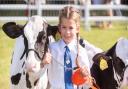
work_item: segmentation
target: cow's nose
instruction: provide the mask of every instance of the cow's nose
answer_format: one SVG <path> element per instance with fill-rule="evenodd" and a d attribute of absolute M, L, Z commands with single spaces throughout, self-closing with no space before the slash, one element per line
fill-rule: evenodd
<path fill-rule="evenodd" d="M 26 68 L 27 72 L 34 72 L 35 67 L 36 69 L 36 64 L 26 64 Z"/>

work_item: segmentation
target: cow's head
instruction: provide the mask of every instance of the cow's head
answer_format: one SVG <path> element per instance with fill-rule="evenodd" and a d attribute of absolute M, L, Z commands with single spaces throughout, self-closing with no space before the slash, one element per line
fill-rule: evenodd
<path fill-rule="evenodd" d="M 48 40 L 47 29 L 48 25 L 44 19 L 42 17 L 38 16 L 35 16 L 31 17 L 27 23 L 24 28 L 24 35 L 27 41 L 27 45 L 28 45 L 26 56 L 26 60 L 25 64 L 27 71 L 32 72 L 38 72 L 40 70 L 40 66 L 41 60 L 42 60 L 44 56 L 46 51 L 47 51 L 48 45 Z"/>
<path fill-rule="evenodd" d="M 103 77 L 105 72 L 106 76 L 105 78 L 108 77 L 107 75 L 109 74 L 109 78 L 114 79 L 115 82 L 114 87 L 126 87 L 123 89 L 127 89 L 125 88 L 128 87 L 128 39 L 124 38 L 120 38 L 108 51 L 103 53 L 99 53 L 96 55 L 95 55 L 93 59 L 95 65 L 96 64 L 100 70 L 98 71 L 100 71 L 99 74 L 100 72 L 102 76 L 103 73 Z M 99 77 L 97 75 L 93 74 L 92 75 L 97 78 L 96 80 L 99 83 L 100 80 L 97 80 L 98 78 L 96 77 Z M 108 82 L 107 83 L 110 83 L 110 84 L 107 85 L 111 85 L 112 88 L 113 84 L 112 86 L 111 84 L 110 81 Z M 93 73 L 93 69 L 92 67 L 92 71 Z M 102 84 L 100 84 L 98 84 L 100 85 Z M 106 80 L 105 82 L 106 83 Z"/>
<path fill-rule="evenodd" d="M 50 35 L 55 36 L 56 33 L 58 28 L 57 26 L 52 26 L 48 25 L 46 21 L 42 17 L 38 16 L 32 16 L 26 24 L 25 26 L 20 26 L 15 24 L 17 23 L 11 22 L 7 23 L 3 25 L 3 29 L 6 34 L 10 37 L 12 38 L 16 38 L 20 36 L 21 34 L 24 38 L 24 40 L 25 48 L 23 54 L 20 59 L 24 58 L 24 56 L 26 56 L 25 65 L 26 71 L 28 72 L 35 73 L 39 72 L 41 68 L 40 64 L 43 59 L 44 56 L 48 48 L 48 45 L 50 41 L 49 38 Z"/>
<path fill-rule="evenodd" d="M 124 38 L 120 38 L 117 42 L 106 54 L 107 56 L 111 56 L 112 58 L 112 63 L 114 67 L 115 73 L 114 71 L 115 75 L 114 73 L 115 76 L 115 78 L 119 83 L 120 85 L 121 83 L 121 87 L 123 87 L 127 85 L 128 88 L 128 39 Z"/>

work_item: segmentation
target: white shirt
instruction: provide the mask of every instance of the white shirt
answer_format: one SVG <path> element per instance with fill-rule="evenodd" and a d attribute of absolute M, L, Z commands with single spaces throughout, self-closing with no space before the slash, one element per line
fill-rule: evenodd
<path fill-rule="evenodd" d="M 52 56 L 52 61 L 50 65 L 49 63 L 48 72 L 48 77 L 51 88 L 52 89 L 65 89 L 64 76 L 64 56 L 65 48 L 64 48 L 66 45 L 62 39 L 57 42 L 51 43 L 49 46 Z M 80 47 L 79 48 L 79 59 L 78 61 L 80 65 L 80 67 L 85 66 L 86 66 L 89 72 L 90 72 L 90 65 L 86 50 L 84 48 Z M 76 40 L 74 40 L 66 46 L 70 47 L 69 48 L 71 53 L 72 65 L 72 67 L 76 67 L 76 63 L 75 65 L 76 61 L 75 63 L 77 52 L 77 44 Z"/>

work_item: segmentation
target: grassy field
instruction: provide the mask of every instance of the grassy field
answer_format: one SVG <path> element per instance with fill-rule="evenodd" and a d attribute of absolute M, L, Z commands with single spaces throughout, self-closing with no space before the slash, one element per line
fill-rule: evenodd
<path fill-rule="evenodd" d="M 108 49 L 116 42 L 119 37 L 127 37 L 128 39 L 128 30 L 127 25 L 128 27 L 128 22 L 114 22 L 113 25 L 114 26 L 110 29 L 101 29 L 94 27 L 90 30 L 92 31 L 86 31 L 84 28 L 83 24 L 82 24 L 80 33 L 81 37 L 82 37 L 87 40 L 91 43 L 98 47 L 103 48 L 101 49 L 106 50 Z M 13 49 L 15 41 L 15 39 L 11 39 L 5 35 L 1 29 L 1 27 L 3 23 L 0 23 L 0 89 L 9 89 L 9 69 L 11 58 L 11 56 Z M 24 24 L 23 21 L 22 24 Z"/>
<path fill-rule="evenodd" d="M 98 47 L 103 48 L 101 49 L 106 50 L 112 46 L 117 40 L 118 39 L 121 37 L 125 37 L 128 38 L 128 22 L 124 22 L 118 23 L 120 22 L 115 22 L 114 21 L 113 26 L 112 28 L 105 29 L 101 29 L 100 27 L 100 29 L 96 27 L 92 28 L 91 31 L 87 31 L 83 30 L 85 28 L 82 28 L 80 35 L 85 39 L 89 41 L 91 43 L 92 43 Z M 82 27 L 84 27 L 83 25 Z"/>

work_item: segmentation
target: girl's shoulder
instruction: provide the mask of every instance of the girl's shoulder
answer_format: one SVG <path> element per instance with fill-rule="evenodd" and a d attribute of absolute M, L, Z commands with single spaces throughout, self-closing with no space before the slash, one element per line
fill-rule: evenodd
<path fill-rule="evenodd" d="M 51 43 L 48 45 L 51 47 L 56 47 L 58 45 L 58 41 L 56 41 Z"/>
<path fill-rule="evenodd" d="M 61 40 L 60 40 L 53 42 L 49 44 L 49 48 L 56 49 L 58 49 L 60 46 Z"/>

